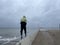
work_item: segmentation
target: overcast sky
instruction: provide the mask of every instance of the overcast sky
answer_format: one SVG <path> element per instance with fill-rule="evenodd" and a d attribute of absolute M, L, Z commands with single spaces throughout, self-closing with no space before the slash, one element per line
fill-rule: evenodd
<path fill-rule="evenodd" d="M 28 24 L 28 27 L 58 27 L 58 26 L 60 23 L 60 0 L 0 0 L 0 27 L 19 27 L 20 20 L 23 15 L 25 15 L 26 16 L 28 21 L 26 22 L 28 22 L 27 26 Z"/>

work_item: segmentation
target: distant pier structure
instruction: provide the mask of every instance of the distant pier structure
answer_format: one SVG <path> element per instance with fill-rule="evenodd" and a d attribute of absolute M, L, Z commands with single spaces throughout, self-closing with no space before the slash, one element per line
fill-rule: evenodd
<path fill-rule="evenodd" d="M 60 29 L 60 23 L 59 25 L 59 31 Z"/>

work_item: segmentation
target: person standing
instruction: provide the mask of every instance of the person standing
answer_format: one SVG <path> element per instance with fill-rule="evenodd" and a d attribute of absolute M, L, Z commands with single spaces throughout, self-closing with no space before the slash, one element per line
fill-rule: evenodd
<path fill-rule="evenodd" d="M 20 21 L 21 27 L 21 32 L 20 30 L 21 36 L 21 40 L 23 38 L 22 35 L 23 35 L 23 31 L 24 29 L 25 36 L 26 38 L 26 27 L 27 21 L 26 16 L 23 16 L 21 19 L 21 23 Z"/>

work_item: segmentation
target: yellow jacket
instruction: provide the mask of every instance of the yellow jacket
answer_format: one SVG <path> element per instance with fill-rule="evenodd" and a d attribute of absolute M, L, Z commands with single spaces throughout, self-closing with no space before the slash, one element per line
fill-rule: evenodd
<path fill-rule="evenodd" d="M 21 20 L 21 22 L 27 22 L 26 17 L 23 17 Z"/>

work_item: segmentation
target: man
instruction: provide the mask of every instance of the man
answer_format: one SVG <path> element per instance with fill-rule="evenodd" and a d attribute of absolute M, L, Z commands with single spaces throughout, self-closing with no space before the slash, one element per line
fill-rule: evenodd
<path fill-rule="evenodd" d="M 22 38 L 23 31 L 24 29 L 25 35 L 26 38 L 26 27 L 27 21 L 25 16 L 23 16 L 20 23 L 21 25 L 21 32 L 20 30 L 21 34 L 21 40 L 23 37 Z"/>

